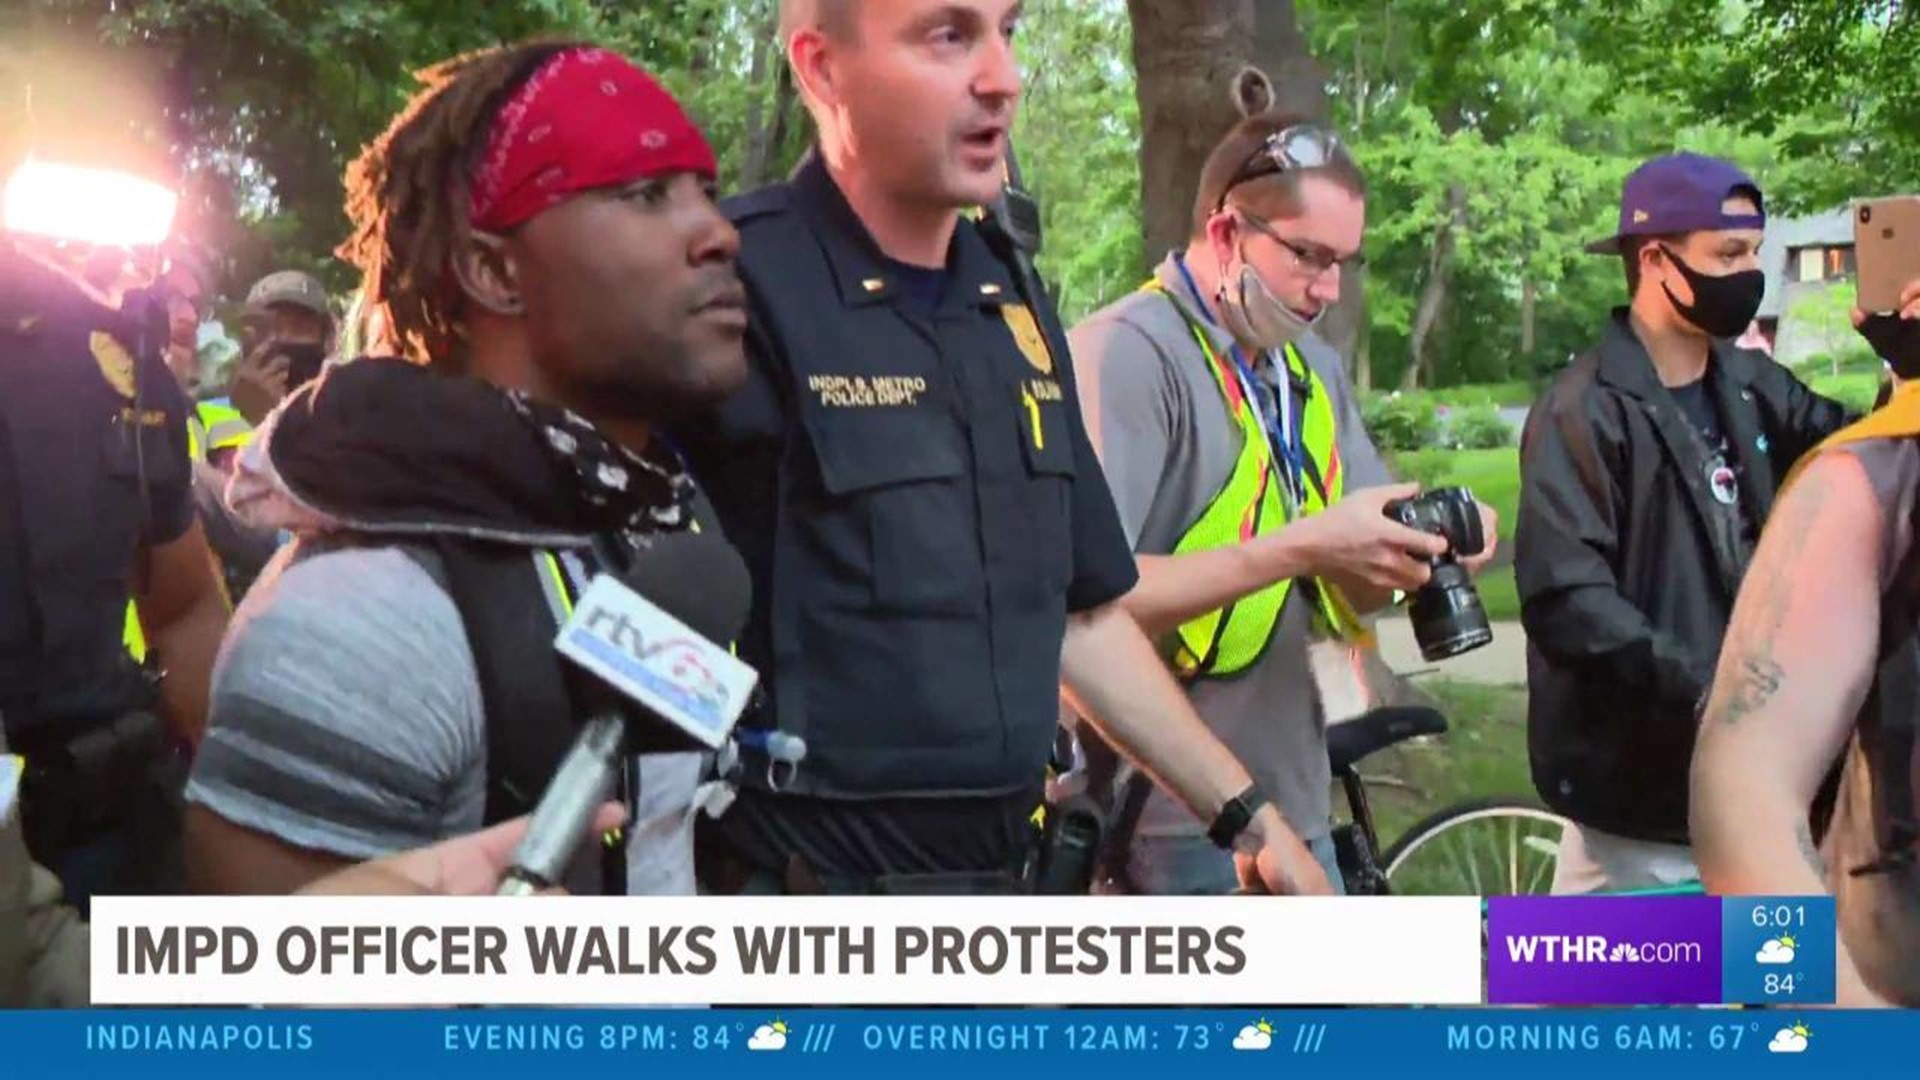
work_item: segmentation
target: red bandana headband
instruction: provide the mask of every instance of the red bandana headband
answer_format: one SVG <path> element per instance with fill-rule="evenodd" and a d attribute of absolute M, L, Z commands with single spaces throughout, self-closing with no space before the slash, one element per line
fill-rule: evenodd
<path fill-rule="evenodd" d="M 470 218 L 474 228 L 502 233 L 578 194 L 673 172 L 691 172 L 710 179 L 718 172 L 710 145 L 674 98 L 657 82 L 618 54 L 594 47 L 564 51 L 545 63 L 501 109 L 473 179 Z"/>

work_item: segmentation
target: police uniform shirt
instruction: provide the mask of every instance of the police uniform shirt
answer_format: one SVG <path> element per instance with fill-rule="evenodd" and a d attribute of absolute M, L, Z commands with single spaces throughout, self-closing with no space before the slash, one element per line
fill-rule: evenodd
<path fill-rule="evenodd" d="M 138 335 L 128 314 L 100 306 L 72 285 L 0 246 L 0 524 L 0 702 L 0 712 L 74 715 L 116 710 L 114 673 L 126 674 L 122 633 L 140 550 L 178 540 L 193 521 L 186 443 L 187 400 L 159 356 L 160 329 L 149 328 L 147 354 L 134 361 Z"/>
<path fill-rule="evenodd" d="M 804 737 L 809 753 L 783 797 L 748 789 L 727 817 L 728 832 L 752 860 L 776 868 L 795 852 L 821 870 L 846 874 L 1004 868 L 1023 845 L 1057 724 L 1059 662 L 1067 615 L 1119 598 L 1136 582 L 1135 564 L 1082 424 L 1063 338 L 1046 314 L 1031 311 L 971 221 L 959 223 L 944 274 L 903 268 L 880 253 L 816 156 L 789 181 L 730 201 L 727 210 L 743 234 L 741 269 L 752 303 L 749 384 L 681 441 L 754 578 L 754 607 L 740 650 L 767 682 L 766 710 L 748 721 Z"/>

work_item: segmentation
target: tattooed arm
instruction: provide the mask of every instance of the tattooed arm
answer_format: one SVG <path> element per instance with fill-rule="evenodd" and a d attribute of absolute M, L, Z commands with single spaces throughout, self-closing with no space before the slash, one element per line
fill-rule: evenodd
<path fill-rule="evenodd" d="M 1852 733 L 1855 715 L 1871 685 L 1879 633 L 1882 512 L 1864 470 L 1851 454 L 1828 454 L 1807 469 L 1774 510 L 1739 595 L 1699 735 L 1691 774 L 1691 834 L 1703 880 L 1710 892 L 1721 895 L 1813 895 L 1828 892 L 1826 867 L 1808 832 L 1809 809 L 1828 770 Z M 1842 944 L 1839 955 L 1842 1003 L 1865 1004 L 1871 1000 Z"/>

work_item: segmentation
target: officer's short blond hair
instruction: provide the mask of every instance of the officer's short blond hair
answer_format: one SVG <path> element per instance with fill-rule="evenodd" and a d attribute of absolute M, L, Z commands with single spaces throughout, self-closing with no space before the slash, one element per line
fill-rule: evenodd
<path fill-rule="evenodd" d="M 780 0 L 780 38 L 783 43 L 789 40 L 796 31 L 806 28 L 817 28 L 830 37 L 843 40 L 851 36 L 855 28 L 854 14 L 855 0 Z"/>

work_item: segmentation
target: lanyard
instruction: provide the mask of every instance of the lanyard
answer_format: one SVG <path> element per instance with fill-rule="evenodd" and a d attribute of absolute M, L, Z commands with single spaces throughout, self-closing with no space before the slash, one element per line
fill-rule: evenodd
<path fill-rule="evenodd" d="M 1292 372 L 1283 351 L 1277 356 L 1271 351 L 1267 360 L 1288 375 L 1274 388 L 1275 416 L 1269 419 L 1259 391 L 1260 383 L 1235 340 L 1228 345 L 1228 356 L 1244 399 L 1252 411 L 1261 430 L 1267 433 L 1270 448 L 1284 467 L 1281 473 L 1289 504 L 1289 517 L 1296 516 L 1304 497 L 1303 476 L 1306 457 L 1303 432 L 1295 425 L 1292 405 L 1291 380 Z M 1183 256 L 1176 253 L 1174 260 L 1187 287 L 1198 303 L 1200 312 L 1210 325 L 1215 325 Z"/>

